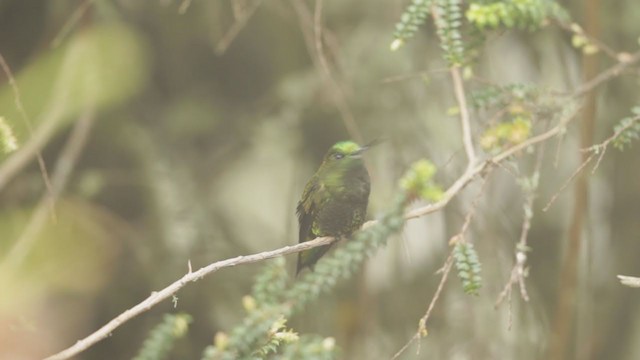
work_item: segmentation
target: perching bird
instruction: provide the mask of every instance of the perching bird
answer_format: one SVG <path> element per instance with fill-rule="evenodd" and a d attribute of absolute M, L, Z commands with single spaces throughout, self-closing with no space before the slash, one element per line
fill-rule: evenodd
<path fill-rule="evenodd" d="M 297 212 L 299 223 L 299 243 L 305 242 L 321 236 L 329 236 L 338 237 L 349 236 L 361 227 L 365 219 L 370 189 L 370 179 L 362 158 L 363 153 L 370 146 L 360 146 L 350 140 L 337 143 L 330 148 L 324 157 L 322 164 L 306 185 L 300 201 L 297 206 Z M 296 274 L 306 267 L 313 268 L 314 264 L 328 251 L 331 245 L 326 245 L 299 252 Z"/>

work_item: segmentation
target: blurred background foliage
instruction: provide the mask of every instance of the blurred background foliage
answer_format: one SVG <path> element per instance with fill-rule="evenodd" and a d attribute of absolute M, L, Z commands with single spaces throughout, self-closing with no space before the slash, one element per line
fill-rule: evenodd
<path fill-rule="evenodd" d="M 294 208 L 305 183 L 330 145 L 340 139 L 383 140 L 366 158 L 373 182 L 368 216 L 374 218 L 388 207 L 400 176 L 415 159 L 429 158 L 438 166 L 437 182 L 449 185 L 465 167 L 454 94 L 433 23 L 418 27 L 413 40 L 391 53 L 395 25 L 408 1 L 325 1 L 323 9 L 325 60 L 317 56 L 314 35 L 314 2 L 299 0 L 233 0 L 200 2 L 99 0 L 87 1 L 1 0 L 0 5 L 0 52 L 13 72 L 20 94 L 18 103 L 6 73 L 0 74 L 0 115 L 14 133 L 19 150 L 0 156 L 0 358 L 37 359 L 66 347 L 185 273 L 189 260 L 194 269 L 220 259 L 277 248 L 297 242 Z M 483 285 L 477 297 L 465 295 L 457 279 L 450 279 L 433 314 L 418 357 L 413 347 L 402 358 L 441 359 L 542 359 L 552 343 L 563 257 L 574 200 L 570 186 L 546 213 L 541 210 L 580 164 L 579 126 L 571 125 L 562 141 L 552 140 L 546 146 L 529 241 L 529 304 L 514 293 L 510 303 L 494 309 L 496 299 L 509 277 L 522 224 L 524 196 L 511 171 L 529 174 L 536 157 L 527 153 L 491 175 L 486 185 L 471 185 L 443 211 L 408 222 L 402 235 L 394 238 L 355 276 L 293 318 L 288 325 L 300 332 L 335 338 L 342 359 L 388 359 L 413 335 L 440 279 L 434 275 L 447 257 L 449 238 L 458 233 L 476 193 L 483 192 L 469 235 L 482 263 Z M 640 275 L 640 159 L 636 145 L 623 152 L 610 150 L 590 180 L 588 210 L 579 257 L 579 279 L 571 310 L 576 313 L 567 357 L 579 359 L 640 359 L 640 293 L 618 285 L 615 274 Z M 259 264 L 224 270 L 182 290 L 172 302 L 164 303 L 119 328 L 110 337 L 80 355 L 80 359 L 122 359 L 135 357 L 149 332 L 169 312 L 185 312 L 192 316 L 188 334 L 176 341 L 170 359 L 198 359 L 216 332 L 229 330 L 245 316 L 241 299 L 249 292 Z M 576 41 L 566 29 L 544 23 L 543 29 L 489 32 L 473 66 L 474 76 L 500 86 L 518 83 L 571 92 L 582 82 L 581 57 L 601 57 L 600 71 L 616 62 Z M 600 29 L 594 36 L 615 50 L 632 52 L 638 48 L 640 9 L 634 0 L 607 1 L 559 1 L 573 19 L 582 24 L 587 4 L 598 4 Z M 609 137 L 615 124 L 639 103 L 637 67 L 598 88 L 595 143 Z M 65 149 L 83 120 L 93 122 L 89 137 L 81 140 L 77 163 L 62 180 L 54 175 L 67 159 Z M 490 114 L 480 105 L 473 110 L 475 140 L 490 144 L 522 141 L 488 131 Z M 15 155 L 31 145 L 39 147 L 56 191 L 53 206 L 34 152 L 24 160 Z M 508 125 L 529 136 L 528 105 L 523 102 Z M 497 27 L 504 19 L 487 20 L 477 7 L 473 18 L 487 28 Z M 483 90 L 485 82 L 471 79 L 467 91 Z M 287 265 L 292 272 L 295 256 L 288 256 Z M 323 62 L 332 66 L 328 78 Z"/>

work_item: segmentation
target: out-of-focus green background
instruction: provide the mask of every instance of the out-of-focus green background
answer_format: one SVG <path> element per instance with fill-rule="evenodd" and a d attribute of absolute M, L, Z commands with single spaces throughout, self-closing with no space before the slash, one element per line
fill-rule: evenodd
<path fill-rule="evenodd" d="M 432 71 L 446 68 L 431 24 L 422 28 L 414 40 L 396 52 L 388 51 L 394 27 L 408 1 L 324 1 L 322 21 L 327 35 L 325 49 L 333 80 L 327 78 L 316 52 L 312 1 L 193 1 L 183 14 L 178 1 L 74 1 L 0 0 L 0 52 L 13 72 L 32 131 L 26 126 L 5 73 L 0 74 L 0 114 L 13 129 L 22 147 L 36 134 L 44 133 L 43 159 L 52 174 L 79 119 L 93 117 L 91 133 L 51 212 L 40 169 L 35 158 L 13 175 L 0 192 L 0 359 L 32 359 L 46 356 L 74 343 L 131 306 L 185 274 L 189 260 L 194 268 L 225 258 L 277 248 L 298 241 L 294 208 L 304 185 L 332 142 L 359 136 L 366 141 L 379 138 L 384 142 L 370 151 L 367 162 L 373 183 L 368 217 L 374 218 L 390 203 L 399 177 L 411 162 L 426 156 L 438 166 L 438 181 L 445 186 L 462 173 L 464 161 L 457 115 L 447 113 L 456 102 L 447 72 Z M 435 309 L 418 357 L 412 347 L 403 359 L 544 359 L 551 341 L 562 261 L 574 200 L 571 185 L 546 213 L 540 210 L 579 165 L 579 128 L 572 124 L 563 140 L 548 142 L 530 239 L 528 291 L 532 301 L 525 304 L 514 290 L 512 304 L 493 309 L 497 297 L 509 276 L 522 222 L 522 196 L 510 172 L 497 170 L 489 178 L 470 231 L 483 265 L 483 287 L 478 297 L 463 295 L 458 280 L 452 277 Z M 389 359 L 414 333 L 440 278 L 435 274 L 447 257 L 449 238 L 457 233 L 480 187 L 472 185 L 444 211 L 409 222 L 402 236 L 393 239 L 356 275 L 289 322 L 298 331 L 334 336 L 344 359 Z M 611 149 L 590 179 L 588 210 L 578 268 L 579 278 L 572 311 L 576 311 L 568 357 L 578 359 L 640 359 L 640 291 L 620 286 L 615 274 L 640 275 L 640 146 L 621 152 Z M 187 336 L 176 343 L 173 359 L 197 359 L 217 331 L 229 330 L 244 317 L 241 299 L 249 290 L 260 264 L 222 270 L 178 292 L 176 303 L 167 301 L 116 330 L 112 335 L 78 357 L 82 359 L 122 359 L 131 358 L 164 312 L 184 311 L 195 318 Z M 540 31 L 493 33 L 485 46 L 474 73 L 495 83 L 532 82 L 567 92 L 581 84 L 581 53 L 571 46 L 571 34 L 552 25 Z M 639 103 L 637 69 L 598 88 L 595 142 L 608 138 L 613 125 Z M 622 0 L 600 3 L 601 30 L 596 36 L 614 49 L 632 51 L 638 48 L 640 9 L 635 0 Z M 349 134 L 335 99 L 342 98 L 352 112 L 358 134 Z M 581 22 L 586 1 L 563 1 L 573 18 Z M 44 204 L 44 222 L 29 233 L 35 211 Z M 23 245 L 20 257 L 9 258 L 17 242 Z M 7 169 L 11 154 L 2 154 L 0 168 Z M 521 166 L 530 166 L 533 159 L 522 154 Z M 601 70 L 614 63 L 602 56 Z M 286 257 L 293 272 L 294 256 Z M 474 136 L 482 131 L 474 121 Z"/>

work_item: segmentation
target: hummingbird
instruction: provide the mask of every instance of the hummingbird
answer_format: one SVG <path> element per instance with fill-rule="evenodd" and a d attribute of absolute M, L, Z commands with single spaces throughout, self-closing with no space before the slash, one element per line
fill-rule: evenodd
<path fill-rule="evenodd" d="M 347 237 L 360 228 L 364 222 L 367 208 L 370 189 L 370 178 L 362 157 L 363 152 L 368 149 L 371 145 L 361 146 L 351 141 L 343 141 L 335 144 L 327 151 L 319 168 L 306 184 L 301 198 L 297 205 L 297 213 L 299 225 L 299 243 L 305 242 L 321 236 Z M 296 275 L 307 266 L 312 269 L 315 264 L 330 248 L 331 244 L 300 252 L 298 256 Z"/>

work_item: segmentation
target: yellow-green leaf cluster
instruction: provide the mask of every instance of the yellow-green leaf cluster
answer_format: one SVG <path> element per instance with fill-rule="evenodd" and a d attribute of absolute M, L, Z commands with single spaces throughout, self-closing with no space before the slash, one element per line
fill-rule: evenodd
<path fill-rule="evenodd" d="M 11 128 L 4 118 L 0 116 L 0 153 L 4 153 L 6 154 L 15 151 L 18 147 L 18 141 Z"/>
<path fill-rule="evenodd" d="M 575 23 L 570 26 L 574 34 L 572 37 L 572 46 L 582 51 L 586 55 L 591 55 L 597 53 L 599 50 L 598 46 L 588 39 L 581 27 Z"/>
<path fill-rule="evenodd" d="M 499 150 L 507 146 L 519 144 L 528 139 L 531 133 L 531 120 L 526 113 L 522 113 L 515 116 L 512 121 L 504 122 L 498 124 L 486 130 L 480 138 L 480 145 L 486 150 Z"/>
<path fill-rule="evenodd" d="M 502 27 L 534 30 L 543 26 L 549 17 L 563 18 L 564 12 L 561 7 L 554 2 L 547 0 L 509 0 L 507 1 L 499 1 L 488 3 L 483 3 L 477 2 L 471 3 L 466 13 L 466 17 L 469 22 L 480 29 L 496 29 Z"/>
<path fill-rule="evenodd" d="M 414 163 L 407 173 L 403 177 L 400 181 L 400 186 L 409 196 L 409 198 L 419 197 L 425 200 L 433 201 L 437 201 L 442 198 L 443 192 L 440 186 L 439 186 L 432 180 L 437 170 L 436 166 L 425 158 Z"/>

